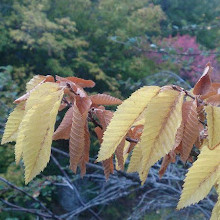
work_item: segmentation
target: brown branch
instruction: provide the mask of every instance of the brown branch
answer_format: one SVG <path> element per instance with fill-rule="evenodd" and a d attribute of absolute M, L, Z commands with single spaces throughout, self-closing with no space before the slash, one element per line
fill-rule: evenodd
<path fill-rule="evenodd" d="M 134 139 L 129 137 L 126 137 L 126 140 L 129 141 L 127 142 L 138 143 L 138 139 Z"/>
<path fill-rule="evenodd" d="M 67 104 L 68 107 L 72 107 L 72 104 L 67 101 L 65 97 L 63 97 L 62 100 L 65 104 Z"/>
<path fill-rule="evenodd" d="M 70 92 L 74 93 L 75 95 L 79 95 L 70 87 L 72 86 L 68 83 L 66 83 L 66 85 Z"/>
<path fill-rule="evenodd" d="M 102 125 L 96 120 L 94 118 L 90 110 L 88 113 L 88 119 L 97 127 L 101 127 L 99 128 L 103 129 Z"/>
<path fill-rule="evenodd" d="M 186 90 L 184 88 L 174 85 L 172 85 L 172 88 L 177 91 L 182 92 L 184 92 L 186 96 L 190 97 L 191 98 L 194 100 L 197 98 L 198 102 L 204 105 L 205 107 L 207 105 L 203 100 L 199 99 L 199 98 L 192 95 Z"/>

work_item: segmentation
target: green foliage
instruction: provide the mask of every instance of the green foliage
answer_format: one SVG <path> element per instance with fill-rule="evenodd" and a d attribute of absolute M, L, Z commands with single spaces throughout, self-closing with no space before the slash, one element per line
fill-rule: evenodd
<path fill-rule="evenodd" d="M 70 0 L 62 1 L 54 0 L 56 1 L 47 0 L 33 1 L 21 0 L 16 2 L 10 1 L 7 3 L 10 7 L 5 14 L 4 9 L 0 10 L 3 17 L 2 28 L 2 40 L 0 46 L 0 55 L 3 63 L 9 63 L 13 65 L 16 78 L 23 79 L 29 77 L 32 73 L 57 74 L 64 76 L 76 75 L 85 78 L 90 78 L 96 81 L 100 91 L 107 90 L 119 95 L 118 91 L 119 85 L 115 78 L 119 73 L 124 79 L 130 76 L 136 79 L 147 75 L 155 70 L 155 65 L 144 57 L 137 57 L 128 45 L 121 45 L 112 40 L 113 37 L 122 40 L 128 40 L 142 35 L 157 36 L 161 34 L 160 22 L 166 18 L 160 6 L 151 4 L 148 0 L 143 0 L 133 1 L 129 0 L 117 1 L 113 0 L 95 1 Z M 16 82 L 20 84 L 25 84 L 22 82 Z"/>
<path fill-rule="evenodd" d="M 218 0 L 211 0 L 213 1 L 205 0 L 194 0 L 193 2 L 190 0 L 180 1 L 182 0 L 169 0 L 165 1 L 159 0 L 156 2 L 159 3 L 166 14 L 168 18 L 166 27 L 169 27 L 165 31 L 165 33 L 174 35 L 174 33 L 189 34 L 196 36 L 199 43 L 200 43 L 207 47 L 212 49 L 219 45 L 219 40 L 220 35 L 219 28 L 219 22 L 220 6 Z"/>

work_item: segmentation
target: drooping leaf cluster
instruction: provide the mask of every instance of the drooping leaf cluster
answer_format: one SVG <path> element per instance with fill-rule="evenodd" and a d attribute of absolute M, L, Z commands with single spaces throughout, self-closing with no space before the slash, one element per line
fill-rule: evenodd
<path fill-rule="evenodd" d="M 150 167 L 163 157 L 163 161 L 159 173 L 161 178 L 170 162 L 175 162 L 177 156 L 184 162 L 188 161 L 194 164 L 189 170 L 184 181 L 183 191 L 178 205 L 179 209 L 198 202 L 208 194 L 212 186 L 216 186 L 219 193 L 220 149 L 220 138 L 219 134 L 220 126 L 220 83 L 211 81 L 212 66 L 208 63 L 202 75 L 191 91 L 187 91 L 178 86 L 168 85 L 163 87 L 153 86 L 144 86 L 135 92 L 123 102 L 119 99 L 106 94 L 88 95 L 84 89 L 94 87 L 95 83 L 91 80 L 86 80 L 75 77 L 57 77 L 37 75 L 27 83 L 25 94 L 14 101 L 17 105 L 8 118 L 2 140 L 2 144 L 16 140 L 15 151 L 15 158 L 17 163 L 23 158 L 25 169 L 25 183 L 29 182 L 45 168 L 50 158 L 52 140 L 64 139 L 69 141 L 70 167 L 75 174 L 78 166 L 83 177 L 86 172 L 86 165 L 89 161 L 90 141 L 90 134 L 88 122 L 92 122 L 95 126 L 94 130 L 101 145 L 97 161 L 102 162 L 106 179 L 114 172 L 114 166 L 120 170 L 124 170 L 126 160 L 130 161 L 126 172 L 138 172 L 141 182 L 145 183 Z M 67 109 L 62 121 L 54 133 L 54 127 L 58 111 Z M 103 105 L 119 105 L 115 112 L 106 109 Z M 219 210 L 219 201 L 213 211 L 213 216 L 218 216 Z M 195 155 L 197 151 L 201 152 L 195 162 Z"/>

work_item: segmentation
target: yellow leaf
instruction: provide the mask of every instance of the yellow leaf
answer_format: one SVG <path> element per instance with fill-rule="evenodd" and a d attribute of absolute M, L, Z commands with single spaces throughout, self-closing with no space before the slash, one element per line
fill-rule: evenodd
<path fill-rule="evenodd" d="M 159 92 L 160 88 L 155 86 L 150 86 L 148 87 L 143 87 L 135 92 L 119 106 L 118 106 L 117 110 L 114 114 L 112 119 L 104 134 L 103 141 L 102 145 L 100 149 L 97 161 L 101 161 L 110 158 L 116 149 L 118 145 L 124 137 L 134 122 L 144 110 L 147 106 L 151 99 Z"/>
<path fill-rule="evenodd" d="M 134 148 L 131 156 L 127 172 L 129 173 L 134 172 L 138 172 L 141 166 L 142 154 L 142 149 L 140 145 L 141 144 L 137 144 Z"/>
<path fill-rule="evenodd" d="M 140 176 L 147 176 L 148 169 L 156 162 L 162 157 L 164 157 L 173 147 L 175 143 L 175 137 L 178 129 L 181 123 L 182 117 L 182 106 L 184 94 L 173 90 L 164 90 L 158 94 L 149 104 L 145 115 L 146 119 L 143 132 L 141 138 L 140 145 L 142 149 L 142 156 L 143 154 L 142 161 L 141 170 Z"/>
<path fill-rule="evenodd" d="M 207 114 L 208 133 L 209 141 L 209 147 L 210 149 L 214 149 L 219 143 L 220 145 L 220 109 L 219 107 L 211 106 L 210 105 L 205 107 L 205 110 Z"/>
<path fill-rule="evenodd" d="M 213 209 L 212 214 L 210 220 L 220 220 L 220 180 L 219 178 L 217 190 L 218 196 L 218 200 L 215 205 Z"/>
<path fill-rule="evenodd" d="M 34 105 L 30 108 L 30 102 L 29 104 L 29 108 L 22 121 L 19 131 L 17 140 L 17 144 L 21 150 L 23 154 L 24 163 L 25 167 L 25 181 L 26 185 L 29 182 L 45 168 L 49 160 L 50 156 L 51 149 L 52 137 L 54 130 L 54 126 L 56 118 L 60 104 L 63 94 L 63 90 L 58 90 L 48 94 L 43 97 L 38 103 Z M 31 104 L 36 94 L 31 93 L 30 100 Z"/>
<path fill-rule="evenodd" d="M 24 108 L 25 102 L 21 102 L 21 103 L 17 105 L 13 111 L 14 112 L 11 112 L 9 116 L 6 124 L 4 133 L 2 139 L 1 144 L 4 144 L 13 141 L 15 141 L 17 136 L 18 129 L 23 117 L 24 113 Z"/>
<path fill-rule="evenodd" d="M 48 95 L 51 94 L 57 91 L 60 91 L 59 85 L 55 83 L 47 82 L 45 83 L 40 85 L 36 87 L 36 88 L 32 93 L 31 91 L 30 96 L 26 102 L 25 109 L 25 113 L 24 111 L 25 116 L 20 125 L 19 130 L 19 134 L 16 141 L 15 150 L 15 159 L 17 164 L 18 164 L 21 158 L 23 150 L 23 141 L 24 135 L 22 131 L 24 128 L 25 130 L 26 123 L 31 119 L 27 118 L 30 117 L 30 114 L 26 116 L 27 112 L 34 106 L 38 106 L 41 102 L 45 102 L 45 106 L 47 106 L 46 100 L 51 97 Z M 24 126 L 21 124 L 25 123 L 25 125 Z"/>
<path fill-rule="evenodd" d="M 182 208 L 198 202 L 207 196 L 212 187 L 216 182 L 219 177 L 220 167 L 220 145 L 218 145 L 214 150 L 210 150 L 207 146 L 202 148 L 202 150 L 198 158 L 194 163 L 192 167 L 189 170 L 184 181 L 185 182 L 183 188 L 183 189 L 180 200 L 178 204 L 177 209 L 181 209 Z"/>
<path fill-rule="evenodd" d="M 28 92 L 32 90 L 34 88 L 39 84 L 42 82 L 46 79 L 46 76 L 41 75 L 37 75 L 33 77 L 26 85 L 26 92 Z"/>
<path fill-rule="evenodd" d="M 30 94 L 30 96 L 27 101 L 25 108 L 25 112 L 26 112 L 34 106 L 37 105 L 43 101 L 46 101 L 47 97 L 49 100 L 50 98 L 49 94 L 51 94 L 55 92 L 60 90 L 60 88 L 58 84 L 50 82 L 46 82 L 46 83 L 41 84 L 36 87 Z"/>

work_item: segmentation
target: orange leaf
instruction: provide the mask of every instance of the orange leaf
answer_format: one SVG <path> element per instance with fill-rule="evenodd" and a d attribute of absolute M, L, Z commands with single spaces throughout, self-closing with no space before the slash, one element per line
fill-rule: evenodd
<path fill-rule="evenodd" d="M 85 124 L 85 120 L 79 110 L 76 103 L 76 99 L 74 102 L 73 111 L 72 124 L 71 128 L 69 145 L 70 161 L 70 166 L 74 173 L 76 173 L 77 166 L 83 154 L 84 147 L 85 141 L 85 132 L 84 128 Z"/>
<path fill-rule="evenodd" d="M 193 94 L 196 95 L 205 95 L 210 91 L 211 85 L 211 79 L 210 75 L 213 69 L 214 68 L 212 68 L 210 63 L 209 62 L 206 66 L 204 71 L 202 75 L 198 81 L 195 85 L 193 90 Z"/>
<path fill-rule="evenodd" d="M 53 135 L 53 140 L 63 139 L 68 140 L 70 138 L 70 134 L 72 123 L 73 111 L 74 111 L 72 106 L 71 108 L 69 108 L 64 116 L 62 121 L 59 126 L 56 130 Z"/>
<path fill-rule="evenodd" d="M 207 99 L 206 98 L 206 102 L 210 104 L 215 106 L 219 106 L 220 104 L 220 94 L 215 94 L 217 95 L 214 95 L 210 97 Z"/>
<path fill-rule="evenodd" d="M 172 151 L 164 157 L 159 171 L 159 176 L 161 179 L 164 174 L 168 166 L 171 162 L 174 163 L 175 161 L 176 153 L 173 151 Z"/>
<path fill-rule="evenodd" d="M 109 178 L 111 172 L 113 175 L 114 171 L 113 156 L 113 154 L 109 159 L 102 161 L 103 166 L 104 170 L 104 173 L 107 181 Z"/>
<path fill-rule="evenodd" d="M 93 104 L 96 105 L 118 105 L 122 103 L 123 102 L 119 99 L 106 94 L 98 94 L 94 95 L 91 95 L 90 98 Z"/>
<path fill-rule="evenodd" d="M 86 163 L 90 162 L 89 161 L 89 157 L 90 145 L 90 136 L 88 127 L 88 123 L 86 120 L 85 129 L 84 127 L 85 134 L 84 132 L 85 136 L 84 134 L 85 139 L 84 148 L 83 154 L 81 158 L 80 162 L 79 166 L 80 164 L 81 173 L 81 177 L 83 177 L 86 173 Z"/>
<path fill-rule="evenodd" d="M 102 106 L 99 107 L 95 109 L 94 108 L 94 112 L 97 117 L 99 121 L 102 126 L 103 130 L 105 131 L 113 116 L 113 112 L 112 112 L 108 110 L 104 110 L 106 109 Z"/>
<path fill-rule="evenodd" d="M 118 160 L 118 165 L 121 171 L 122 169 L 123 171 L 124 165 L 124 156 L 123 156 L 125 144 L 125 138 L 123 138 L 121 142 L 117 147 L 115 152 L 117 160 Z"/>
<path fill-rule="evenodd" d="M 182 143 L 181 159 L 185 162 L 188 158 L 192 149 L 193 145 L 196 141 L 199 136 L 199 126 L 198 115 L 196 109 L 197 109 L 197 105 L 196 100 L 192 101 L 189 101 L 184 103 L 183 106 L 183 115 L 184 127 Z"/>
<path fill-rule="evenodd" d="M 66 77 L 66 79 L 75 83 L 81 87 L 84 88 L 88 87 L 86 88 L 91 88 L 95 86 L 95 82 L 91 80 L 87 80 L 75 77 Z"/>

